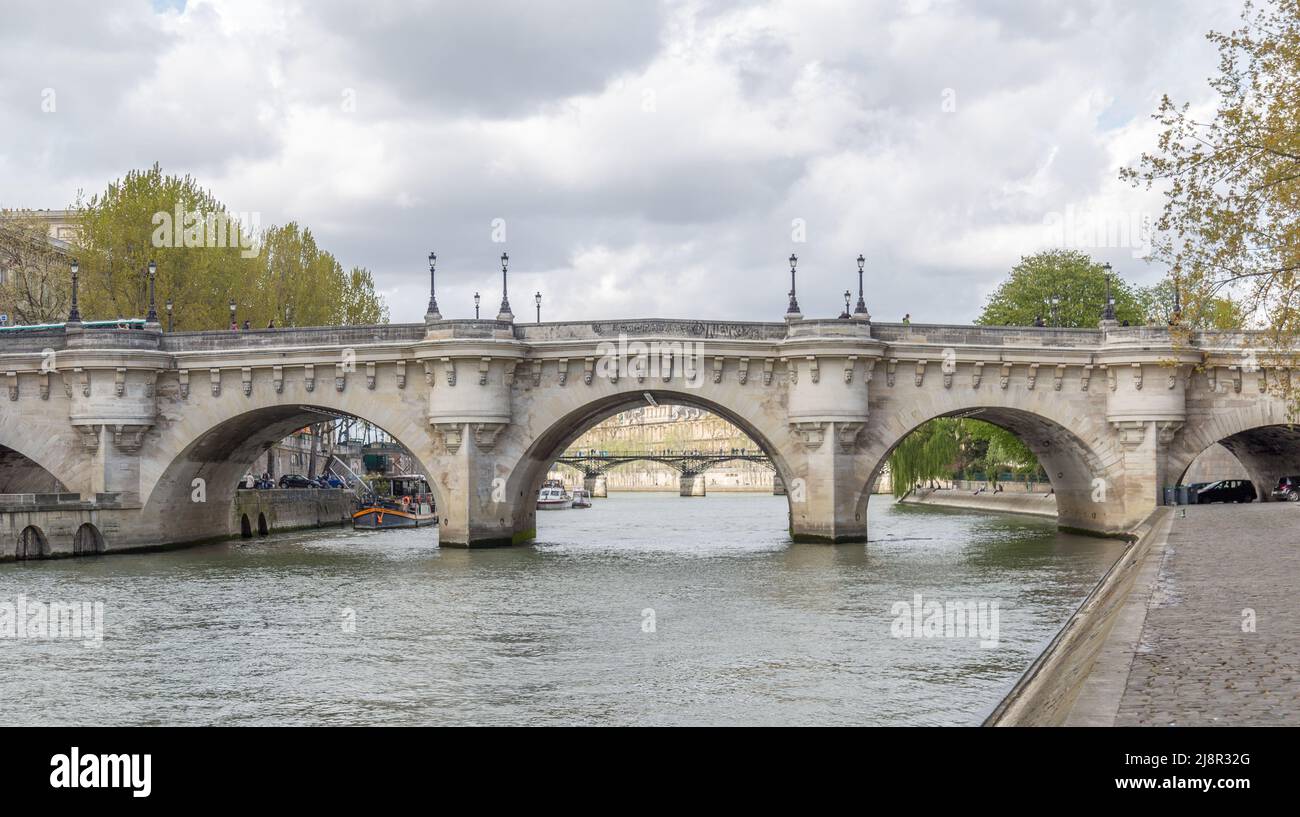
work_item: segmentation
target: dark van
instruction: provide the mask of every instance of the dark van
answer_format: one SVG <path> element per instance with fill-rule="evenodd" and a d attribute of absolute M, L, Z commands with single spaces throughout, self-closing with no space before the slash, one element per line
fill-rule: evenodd
<path fill-rule="evenodd" d="M 1200 490 L 1197 494 L 1197 504 L 1205 504 L 1221 502 L 1226 503 L 1246 503 L 1253 502 L 1257 497 L 1256 491 L 1252 483 L 1247 480 L 1222 480 L 1208 485 Z"/>

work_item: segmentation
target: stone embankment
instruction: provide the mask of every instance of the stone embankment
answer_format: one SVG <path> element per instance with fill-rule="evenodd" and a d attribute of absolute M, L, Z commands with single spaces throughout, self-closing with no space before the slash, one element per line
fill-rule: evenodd
<path fill-rule="evenodd" d="M 1058 516 L 1056 495 L 1049 493 L 1050 487 L 1031 484 L 1031 490 L 1026 490 L 1026 485 L 1006 483 L 1000 492 L 990 487 L 985 489 L 959 487 L 930 489 L 918 489 L 899 501 L 906 504 L 1053 517 Z"/>
<path fill-rule="evenodd" d="M 234 517 L 233 529 L 245 537 L 295 529 L 346 524 L 350 522 L 354 506 L 354 497 L 350 492 L 339 489 L 284 489 L 262 490 L 241 489 L 237 493 L 236 501 L 232 510 Z"/>
<path fill-rule="evenodd" d="M 1097 584 L 1044 650 L 986 719 L 985 726 L 1104 725 L 1098 714 L 1110 710 L 1109 724 L 1114 722 L 1114 712 L 1123 696 L 1137 639 L 1133 633 L 1140 633 L 1155 573 L 1163 557 L 1172 518 L 1172 508 L 1159 508 L 1133 532 L 1136 537 Z"/>

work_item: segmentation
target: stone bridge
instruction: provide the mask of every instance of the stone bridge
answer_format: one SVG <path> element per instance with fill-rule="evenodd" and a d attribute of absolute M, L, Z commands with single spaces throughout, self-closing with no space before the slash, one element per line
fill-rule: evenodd
<path fill-rule="evenodd" d="M 0 457 L 1 557 L 123 550 L 213 539 L 239 533 L 232 511 L 239 477 L 279 438 L 325 416 L 352 415 L 377 424 L 408 448 L 432 475 L 443 545 L 482 546 L 526 542 L 536 534 L 535 496 L 551 464 L 587 429 L 608 416 L 649 401 L 692 405 L 720 415 L 744 430 L 768 456 L 788 494 L 790 532 L 795 541 L 864 542 L 870 490 L 892 448 L 915 427 L 937 416 L 977 417 L 1013 431 L 1038 455 L 1055 488 L 1062 527 L 1123 535 L 1145 517 L 1198 453 L 1220 440 L 1240 458 L 1264 494 L 1283 473 L 1300 472 L 1298 436 L 1287 425 L 1291 357 L 1266 354 L 1265 338 L 1246 333 L 1173 336 L 1166 328 L 1102 326 L 1095 330 L 885 324 L 847 318 L 760 323 L 660 320 L 518 324 L 510 320 L 443 320 L 435 315 L 421 324 L 274 330 L 164 333 L 155 325 L 126 329 L 78 324 L 0 334 L 0 368 L 9 400 L 0 403 Z"/>

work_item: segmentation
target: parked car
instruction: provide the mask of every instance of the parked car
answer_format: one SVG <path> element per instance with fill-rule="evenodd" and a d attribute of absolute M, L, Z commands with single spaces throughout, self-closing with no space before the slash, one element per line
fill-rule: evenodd
<path fill-rule="evenodd" d="M 1187 504 L 1199 504 L 1198 496 L 1199 492 L 1213 483 L 1201 482 L 1199 483 L 1193 483 L 1186 486 L 1187 490 Z"/>
<path fill-rule="evenodd" d="M 1228 503 L 1246 503 L 1253 502 L 1257 497 L 1256 491 L 1252 483 L 1247 480 L 1223 480 L 1212 483 L 1199 491 L 1197 495 L 1197 504 L 1206 504 L 1219 502 Z"/>
<path fill-rule="evenodd" d="M 279 479 L 279 488 L 310 488 L 319 487 L 315 482 L 300 474 L 285 474 Z"/>
<path fill-rule="evenodd" d="M 1273 500 L 1300 501 L 1300 476 L 1285 476 L 1280 479 L 1278 484 L 1272 493 Z"/>

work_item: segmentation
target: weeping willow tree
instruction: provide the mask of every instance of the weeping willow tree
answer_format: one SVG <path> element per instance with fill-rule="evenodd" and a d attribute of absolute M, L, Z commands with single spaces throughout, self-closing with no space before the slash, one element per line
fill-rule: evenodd
<path fill-rule="evenodd" d="M 952 478 L 973 473 L 986 473 L 996 482 L 998 473 L 1007 471 L 1027 477 L 1041 474 L 1042 469 L 1031 449 L 1014 433 L 993 424 L 973 419 L 939 418 L 923 424 L 906 437 L 892 452 L 889 459 L 893 493 L 897 497 L 903 496 L 917 484 L 928 480 Z"/>
<path fill-rule="evenodd" d="M 907 436 L 890 455 L 889 464 L 893 494 L 897 497 L 904 496 L 916 484 L 925 480 L 950 477 L 960 452 L 961 434 L 960 419 L 942 418 L 924 424 Z"/>

